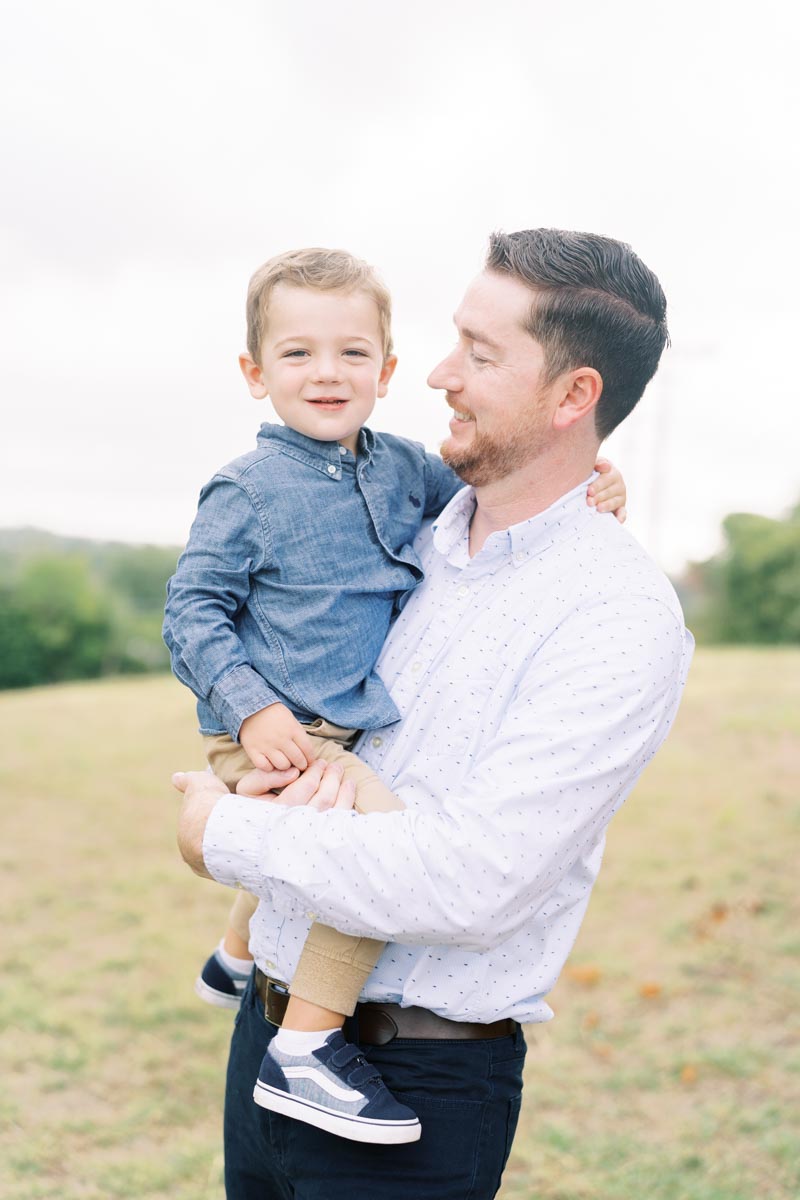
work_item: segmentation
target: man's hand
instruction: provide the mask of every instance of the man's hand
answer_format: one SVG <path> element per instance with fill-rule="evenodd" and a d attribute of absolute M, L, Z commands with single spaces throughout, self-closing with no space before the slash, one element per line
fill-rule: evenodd
<path fill-rule="evenodd" d="M 202 854 L 203 838 L 208 817 L 221 796 L 229 794 L 227 787 L 218 777 L 206 771 L 176 772 L 172 777 L 173 785 L 185 795 L 178 818 L 178 846 L 184 860 L 196 874 L 211 878 L 205 866 Z"/>
<path fill-rule="evenodd" d="M 288 806 L 304 805 L 322 811 L 332 808 L 347 810 L 353 808 L 355 799 L 355 784 L 343 778 L 343 767 L 337 763 L 328 763 L 319 759 L 294 782 L 290 783 L 277 795 L 272 791 L 276 786 L 274 774 L 256 769 L 244 776 L 237 786 L 237 794 L 260 798 Z M 298 774 L 294 771 L 282 773 L 287 776 Z"/>
<path fill-rule="evenodd" d="M 595 506 L 599 512 L 613 512 L 620 523 L 624 523 L 627 515 L 626 502 L 626 486 L 620 471 L 608 460 L 599 458 L 595 464 L 595 468 L 600 477 L 591 483 L 587 491 L 587 501 L 590 505 Z"/>
<path fill-rule="evenodd" d="M 342 766 L 318 760 L 299 779 L 295 768 L 285 771 L 253 771 L 247 778 L 258 775 L 258 784 L 264 790 L 245 793 L 288 806 L 305 805 L 321 812 L 331 808 L 347 811 L 354 807 L 355 787 L 352 781 L 344 780 Z M 173 785 L 185 795 L 178 818 L 178 845 L 183 859 L 197 875 L 212 879 L 203 859 L 203 842 L 207 821 L 220 798 L 230 793 L 219 778 L 207 771 L 178 772 L 172 776 Z M 279 795 L 270 789 L 283 788 Z"/>
<path fill-rule="evenodd" d="M 275 770 L 281 771 L 294 767 L 304 771 L 315 759 L 313 744 L 303 727 L 286 706 L 278 702 L 258 711 L 244 720 L 239 731 L 239 740 L 255 767 L 267 772 Z"/>

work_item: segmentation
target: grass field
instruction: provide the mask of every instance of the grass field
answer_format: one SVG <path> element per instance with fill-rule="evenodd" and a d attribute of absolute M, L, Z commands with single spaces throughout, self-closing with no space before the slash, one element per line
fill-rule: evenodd
<path fill-rule="evenodd" d="M 796 1200 L 800 1193 L 800 909 L 797 856 L 800 827 L 800 652 L 737 650 L 698 651 L 677 728 L 610 830 L 605 866 L 578 943 L 553 997 L 556 1021 L 531 1031 L 523 1115 L 501 1197 L 507 1200 Z M 231 1016 L 201 1006 L 190 991 L 195 972 L 217 935 L 229 901 L 223 890 L 192 877 L 173 848 L 176 799 L 166 782 L 172 769 L 200 765 L 190 698 L 177 684 L 159 677 L 0 694 L 3 914 L 0 1020 L 0 1196 L 5 1200 L 144 1198 L 155 1200 L 221 1200 L 220 1094 Z"/>

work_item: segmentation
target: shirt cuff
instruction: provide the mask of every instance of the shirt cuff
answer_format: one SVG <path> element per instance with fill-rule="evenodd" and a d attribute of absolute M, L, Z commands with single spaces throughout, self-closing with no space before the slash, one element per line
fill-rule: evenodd
<path fill-rule="evenodd" d="M 263 897 L 268 894 L 263 868 L 260 864 L 262 845 L 270 827 L 286 810 L 261 799 L 230 794 L 220 799 L 212 810 L 206 825 L 203 841 L 203 859 L 208 870 L 216 881 L 230 887 L 239 887 Z"/>
<path fill-rule="evenodd" d="M 214 685 L 209 694 L 208 701 L 223 725 L 233 739 L 238 740 L 239 731 L 244 720 L 251 715 L 272 704 L 280 701 L 280 697 L 272 690 L 261 676 L 249 665 L 241 664 L 230 671 Z"/>

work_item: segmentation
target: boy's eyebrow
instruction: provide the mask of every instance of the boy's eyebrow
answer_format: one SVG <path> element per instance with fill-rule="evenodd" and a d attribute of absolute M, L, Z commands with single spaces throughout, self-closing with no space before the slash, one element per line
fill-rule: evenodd
<path fill-rule="evenodd" d="M 312 340 L 308 334 L 299 333 L 288 335 L 274 343 L 277 349 L 287 343 L 307 341 Z M 371 344 L 375 340 L 361 335 L 346 335 L 340 339 L 343 342 L 362 342 L 366 344 Z"/>

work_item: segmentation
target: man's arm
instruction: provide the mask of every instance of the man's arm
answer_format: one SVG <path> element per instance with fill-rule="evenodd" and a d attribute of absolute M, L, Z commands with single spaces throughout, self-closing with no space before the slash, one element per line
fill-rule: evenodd
<path fill-rule="evenodd" d="M 293 768 L 281 771 L 261 772 L 263 787 L 284 789 L 279 793 L 266 791 L 258 801 L 286 806 L 307 806 L 320 812 L 333 808 L 346 811 L 352 809 L 355 798 L 355 787 L 352 781 L 342 780 L 342 765 L 335 763 L 326 763 L 319 761 L 298 778 L 298 771 Z M 230 795 L 227 787 L 217 776 L 208 771 L 176 772 L 172 778 L 173 784 L 184 796 L 178 820 L 177 842 L 184 860 L 196 874 L 209 879 L 213 878 L 206 866 L 203 856 L 203 842 L 206 826 L 214 808 L 221 798 Z"/>
<path fill-rule="evenodd" d="M 673 612 L 659 601 L 632 597 L 583 611 L 554 632 L 530 664 L 500 730 L 486 742 L 463 789 L 435 813 L 412 810 L 366 818 L 336 811 L 322 815 L 300 808 L 279 810 L 244 797 L 223 797 L 211 815 L 204 838 L 204 860 L 216 879 L 266 896 L 285 915 L 315 914 L 318 919 L 347 933 L 409 943 L 456 944 L 479 951 L 500 943 L 519 930 L 552 894 L 569 870 L 599 844 L 604 828 L 669 730 L 689 661 L 685 630 Z"/>

